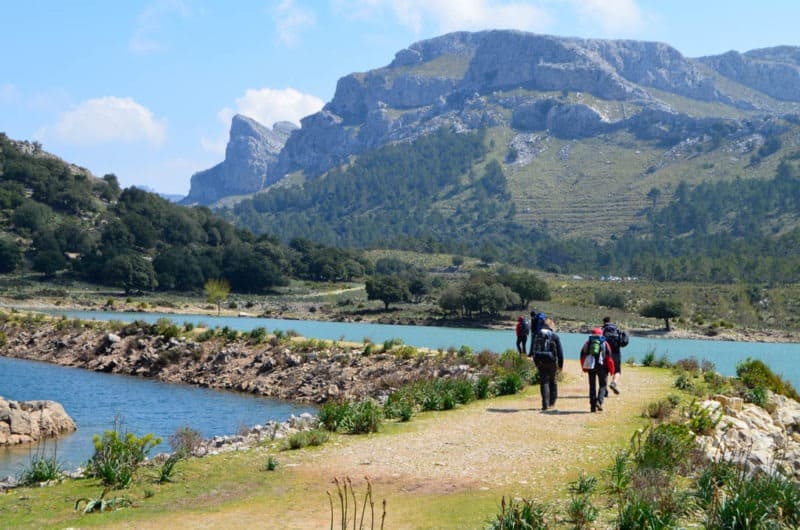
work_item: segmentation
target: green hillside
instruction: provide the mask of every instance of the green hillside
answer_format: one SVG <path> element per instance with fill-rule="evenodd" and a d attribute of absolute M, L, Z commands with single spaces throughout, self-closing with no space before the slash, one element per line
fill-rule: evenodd
<path fill-rule="evenodd" d="M 328 281 L 360 277 L 371 270 L 371 263 L 358 252 L 334 249 L 300 240 L 289 246 L 268 235 L 257 237 L 232 225 L 205 208 L 188 208 L 176 205 L 154 194 L 134 188 L 121 190 L 114 175 L 110 174 L 100 179 L 45 152 L 36 144 L 15 142 L 0 133 L 0 273 L 33 274 L 46 281 L 81 281 L 123 289 L 127 293 L 158 290 L 201 291 L 209 279 L 225 280 L 233 292 L 264 293 L 295 278 Z"/>
<path fill-rule="evenodd" d="M 797 238 L 798 210 L 795 195 L 800 150 L 798 121 L 790 116 L 764 124 L 741 126 L 718 121 L 706 132 L 678 140 L 683 130 L 661 131 L 660 137 L 648 139 L 640 131 L 622 130 L 581 140 L 563 140 L 544 133 L 520 133 L 501 127 L 474 133 L 455 134 L 445 129 L 411 142 L 382 147 L 356 158 L 349 164 L 303 184 L 267 190 L 220 212 L 225 218 L 259 233 L 269 232 L 285 240 L 302 236 L 330 245 L 364 248 L 386 248 L 453 252 L 557 272 L 627 275 L 663 280 L 773 282 L 797 281 L 798 252 L 786 249 Z M 758 247 L 758 257 L 747 251 Z M 707 216 L 691 215 L 701 209 Z M 692 223 L 703 222 L 701 231 Z"/>

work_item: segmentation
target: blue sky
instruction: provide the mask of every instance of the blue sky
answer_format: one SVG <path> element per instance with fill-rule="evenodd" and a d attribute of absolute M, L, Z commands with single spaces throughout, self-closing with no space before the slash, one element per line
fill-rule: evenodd
<path fill-rule="evenodd" d="M 39 0 L 0 0 L 0 45 L 4 51 L 0 77 L 0 130 L 13 139 L 41 141 L 45 149 L 100 176 L 115 172 L 122 186 L 141 185 L 166 193 L 187 194 L 192 173 L 222 161 L 231 118 L 237 111 L 270 126 L 278 120 L 298 121 L 332 99 L 338 78 L 387 65 L 398 51 L 419 40 L 458 30 L 515 29 L 554 35 L 593 38 L 619 38 L 666 42 L 691 57 L 780 45 L 800 45 L 800 2 L 796 0 L 471 0 L 145 0 L 141 1 Z"/>

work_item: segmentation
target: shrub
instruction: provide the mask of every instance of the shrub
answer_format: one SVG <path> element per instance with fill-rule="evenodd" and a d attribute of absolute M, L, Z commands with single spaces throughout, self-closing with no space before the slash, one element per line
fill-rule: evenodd
<path fill-rule="evenodd" d="M 205 342 L 214 338 L 216 334 L 215 330 L 213 329 L 206 329 L 196 337 L 199 342 Z"/>
<path fill-rule="evenodd" d="M 695 357 L 691 357 L 678 360 L 674 363 L 677 368 L 683 371 L 693 374 L 700 370 L 700 365 Z"/>
<path fill-rule="evenodd" d="M 489 397 L 490 389 L 490 379 L 487 375 L 483 375 L 478 378 L 475 384 L 475 394 L 478 399 L 485 399 Z"/>
<path fill-rule="evenodd" d="M 643 415 L 645 417 L 662 421 L 668 419 L 675 407 L 675 405 L 667 399 L 663 399 L 649 403 L 645 408 Z"/>
<path fill-rule="evenodd" d="M 203 439 L 200 432 L 188 426 L 178 428 L 169 438 L 168 441 L 172 452 L 184 456 L 188 456 L 192 454 L 199 448 L 202 443 Z"/>
<path fill-rule="evenodd" d="M 186 454 L 175 452 L 167 457 L 162 464 L 160 469 L 158 482 L 163 484 L 164 483 L 171 482 L 175 467 L 175 466 L 181 459 L 185 458 Z"/>
<path fill-rule="evenodd" d="M 366 399 L 357 403 L 344 402 L 324 404 L 318 415 L 319 420 L 325 429 L 334 432 L 341 432 L 351 434 L 360 434 L 378 431 L 383 415 L 381 408 L 377 403 L 370 399 Z"/>
<path fill-rule="evenodd" d="M 378 432 L 383 415 L 381 408 L 376 402 L 370 399 L 366 399 L 357 403 L 351 407 L 351 413 L 346 417 L 345 428 L 345 432 L 352 434 L 360 434 Z"/>
<path fill-rule="evenodd" d="M 691 390 L 694 386 L 690 375 L 686 372 L 682 371 L 677 377 L 673 385 L 678 389 L 686 391 Z"/>
<path fill-rule="evenodd" d="M 770 406 L 767 389 L 763 386 L 760 385 L 749 389 L 744 393 L 744 399 L 748 402 L 756 405 L 770 412 L 773 411 L 769 409 L 775 408 Z"/>
<path fill-rule="evenodd" d="M 666 423 L 662 423 L 639 431 L 632 437 L 632 451 L 633 459 L 639 468 L 660 469 L 666 471 L 670 471 L 685 462 L 693 447 L 693 436 L 688 426 Z"/>
<path fill-rule="evenodd" d="M 155 334 L 166 339 L 175 338 L 180 335 L 180 330 L 169 318 L 162 317 L 157 320 L 153 327 Z"/>
<path fill-rule="evenodd" d="M 121 425 L 116 419 L 113 430 L 106 430 L 102 436 L 94 435 L 93 440 L 95 452 L 87 464 L 86 469 L 87 476 L 99 478 L 104 485 L 117 489 L 124 488 L 130 484 L 137 468 L 147 457 L 152 449 L 161 443 L 161 439 L 154 437 L 152 433 L 139 437 L 130 432 L 124 433 L 120 432 Z"/>
<path fill-rule="evenodd" d="M 495 381 L 495 387 L 497 395 L 512 395 L 518 393 L 523 387 L 523 380 L 519 373 L 515 372 L 511 372 L 500 377 Z"/>
<path fill-rule="evenodd" d="M 387 351 L 391 350 L 394 346 L 402 345 L 403 344 L 403 340 L 398 338 L 390 338 L 392 339 L 388 339 L 383 342 L 383 351 Z"/>
<path fill-rule="evenodd" d="M 547 521 L 547 514 L 549 510 L 546 504 L 539 503 L 531 499 L 521 499 L 517 501 L 510 497 L 507 505 L 506 500 L 504 496 L 501 501 L 501 511 L 491 523 L 485 528 L 488 530 L 510 530 L 523 529 L 535 530 L 546 529 L 550 527 Z"/>
<path fill-rule="evenodd" d="M 694 400 L 689 407 L 688 414 L 688 425 L 690 430 L 694 433 L 700 435 L 709 435 L 716 428 L 722 417 L 722 413 L 718 411 L 714 412 L 708 408 L 704 407 Z"/>
<path fill-rule="evenodd" d="M 51 456 L 45 456 L 40 454 L 36 454 L 31 457 L 29 465 L 23 469 L 19 477 L 19 483 L 24 486 L 28 486 L 57 479 L 63 471 L 63 467 L 55 455 Z"/>
<path fill-rule="evenodd" d="M 313 429 L 296 432 L 290 435 L 287 439 L 287 445 L 289 449 L 298 449 L 310 446 L 318 446 L 324 444 L 329 439 L 329 435 L 327 431 L 320 429 Z"/>
<path fill-rule="evenodd" d="M 600 291 L 595 293 L 595 303 L 599 306 L 604 306 L 610 308 L 625 309 L 625 299 L 622 293 L 618 293 L 607 291 Z"/>
<path fill-rule="evenodd" d="M 273 471 L 277 469 L 278 465 L 278 461 L 271 455 L 270 455 L 267 460 L 267 461 L 264 466 L 264 470 L 269 471 Z"/>
<path fill-rule="evenodd" d="M 760 386 L 773 392 L 800 401 L 800 397 L 792 385 L 773 372 L 761 361 L 749 358 L 737 364 L 736 369 L 737 375 L 744 384 L 750 389 L 754 389 Z"/>
<path fill-rule="evenodd" d="M 256 344 L 260 344 L 265 342 L 267 336 L 267 332 L 266 328 L 262 327 L 256 327 L 250 331 L 248 335 L 249 341 Z"/>
<path fill-rule="evenodd" d="M 650 367 L 648 366 L 653 366 L 655 359 L 655 351 L 653 350 L 649 350 L 643 357 L 641 362 L 643 366 Z"/>

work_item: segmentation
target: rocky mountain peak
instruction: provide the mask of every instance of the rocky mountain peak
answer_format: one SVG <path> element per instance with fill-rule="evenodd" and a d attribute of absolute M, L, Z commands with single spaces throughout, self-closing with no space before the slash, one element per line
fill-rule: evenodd
<path fill-rule="evenodd" d="M 246 116 L 238 114 L 233 117 L 224 161 L 210 169 L 196 173 L 192 176 L 190 194 L 181 202 L 185 204 L 210 204 L 221 198 L 228 196 L 255 193 L 279 179 L 272 177 L 269 171 L 269 163 L 274 163 L 290 136 L 298 127 L 292 123 L 283 121 L 275 123 L 271 130 L 255 120 Z"/>
<path fill-rule="evenodd" d="M 653 42 L 567 38 L 506 30 L 457 32 L 415 43 L 397 53 L 389 66 L 340 78 L 334 96 L 321 111 L 301 119 L 301 130 L 278 123 L 270 130 L 243 116 L 234 117 L 225 163 L 192 177 L 191 202 L 207 203 L 226 194 L 251 193 L 297 170 L 312 178 L 367 151 L 389 143 L 409 141 L 444 126 L 461 132 L 498 126 L 526 132 L 540 131 L 563 138 L 577 139 L 628 127 L 649 135 L 676 135 L 677 131 L 700 130 L 705 124 L 694 111 L 709 108 L 708 103 L 729 107 L 728 115 L 755 110 L 777 115 L 792 110 L 775 102 L 800 103 L 800 48 L 780 47 L 695 59 L 687 58 L 668 44 Z M 715 118 L 705 110 L 702 119 Z M 672 131 L 658 124 L 670 124 Z"/>

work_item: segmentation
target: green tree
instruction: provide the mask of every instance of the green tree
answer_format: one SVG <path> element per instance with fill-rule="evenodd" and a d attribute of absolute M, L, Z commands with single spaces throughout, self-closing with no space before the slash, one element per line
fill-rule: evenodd
<path fill-rule="evenodd" d="M 16 242 L 6 238 L 0 237 L 0 273 L 8 273 L 16 271 L 20 267 L 23 262 L 22 250 Z"/>
<path fill-rule="evenodd" d="M 524 272 L 501 277 L 501 282 L 508 287 L 520 297 L 522 307 L 527 307 L 529 303 L 534 300 L 545 301 L 550 300 L 551 295 L 547 283 L 532 273 Z"/>
<path fill-rule="evenodd" d="M 213 278 L 206 281 L 204 285 L 204 293 L 208 302 L 216 305 L 218 310 L 218 315 L 220 314 L 221 308 L 221 304 L 228 296 L 230 292 L 230 285 L 226 279 L 213 279 Z"/>
<path fill-rule="evenodd" d="M 368 300 L 381 300 L 385 305 L 385 309 L 388 310 L 390 303 L 394 303 L 410 299 L 410 294 L 408 284 L 403 278 L 395 275 L 382 275 L 369 278 L 365 284 Z"/>
<path fill-rule="evenodd" d="M 105 263 L 103 270 L 103 279 L 107 284 L 123 288 L 126 294 L 136 291 L 151 290 L 157 286 L 157 281 L 155 272 L 151 262 L 138 254 L 122 254 L 114 257 Z"/>
<path fill-rule="evenodd" d="M 657 300 L 646 306 L 640 311 L 640 315 L 649 318 L 657 318 L 664 319 L 666 332 L 671 330 L 669 320 L 681 316 L 682 310 L 680 302 L 673 300 Z"/>

